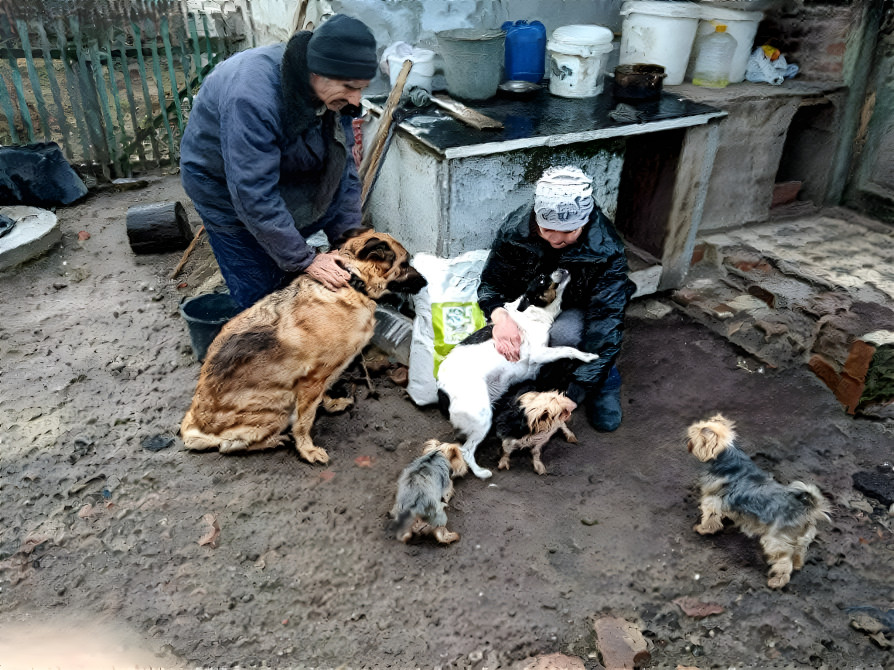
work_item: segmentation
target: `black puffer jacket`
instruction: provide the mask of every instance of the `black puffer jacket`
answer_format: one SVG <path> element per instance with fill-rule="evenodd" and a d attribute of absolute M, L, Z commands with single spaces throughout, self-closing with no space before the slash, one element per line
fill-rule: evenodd
<path fill-rule="evenodd" d="M 582 349 L 599 355 L 600 359 L 579 366 L 574 373 L 574 380 L 586 389 L 599 388 L 605 380 L 620 350 L 624 321 L 624 311 L 636 287 L 628 278 L 628 267 L 623 244 L 613 225 L 599 209 L 595 208 L 580 238 L 575 244 L 563 249 L 554 249 L 538 235 L 532 206 L 513 211 L 498 233 L 483 270 L 478 293 L 479 303 L 488 319 L 494 309 L 518 298 L 532 279 L 539 274 L 561 268 L 569 270 L 571 278 L 563 296 L 562 309 L 578 308 L 584 312 L 585 322 Z"/>

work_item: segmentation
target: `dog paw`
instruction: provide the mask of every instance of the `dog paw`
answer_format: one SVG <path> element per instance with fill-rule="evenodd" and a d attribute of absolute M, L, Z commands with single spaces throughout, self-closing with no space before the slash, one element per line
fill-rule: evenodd
<path fill-rule="evenodd" d="M 450 544 L 460 539 L 460 535 L 458 533 L 447 530 L 446 527 L 440 527 L 434 530 L 435 537 L 440 544 Z"/>
<path fill-rule="evenodd" d="M 248 447 L 248 443 L 244 440 L 237 439 L 233 440 L 223 440 L 218 446 L 220 453 L 231 453 L 243 451 Z"/>
<path fill-rule="evenodd" d="M 497 467 L 501 470 L 508 470 L 510 467 L 509 458 L 507 457 L 503 457 L 499 462 Z"/>
<path fill-rule="evenodd" d="M 693 528 L 696 532 L 703 535 L 716 533 L 723 528 L 722 524 L 716 523 L 702 523 L 700 524 L 696 524 Z"/>
<path fill-rule="evenodd" d="M 321 403 L 324 410 L 328 413 L 336 413 L 344 411 L 348 409 L 354 405 L 354 399 L 350 397 L 332 398 L 325 396 Z"/>
<path fill-rule="evenodd" d="M 311 463 L 328 464 L 329 460 L 328 454 L 324 449 L 314 446 L 307 447 L 298 447 L 298 451 L 301 457 Z"/>
<path fill-rule="evenodd" d="M 475 476 L 481 479 L 486 479 L 491 478 L 493 474 L 491 470 L 486 469 L 478 467 L 477 465 L 473 467 L 471 465 L 470 467 L 475 475 Z"/>
<path fill-rule="evenodd" d="M 781 588 L 788 584 L 790 580 L 790 575 L 786 574 L 784 575 L 777 575 L 771 576 L 768 580 L 768 584 L 769 588 L 776 589 Z"/>
<path fill-rule="evenodd" d="M 538 475 L 543 475 L 547 473 L 545 466 L 540 462 L 534 462 L 533 467 L 535 471 Z"/>
<path fill-rule="evenodd" d="M 565 436 L 567 441 L 566 442 L 575 444 L 579 442 L 578 438 L 572 433 L 571 433 Z"/>

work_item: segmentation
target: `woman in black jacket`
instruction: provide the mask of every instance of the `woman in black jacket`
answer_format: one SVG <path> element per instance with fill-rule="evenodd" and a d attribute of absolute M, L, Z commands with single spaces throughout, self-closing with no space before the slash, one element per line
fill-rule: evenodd
<path fill-rule="evenodd" d="M 569 397 L 579 404 L 583 403 L 589 421 L 596 430 L 615 431 L 621 422 L 620 375 L 615 365 L 622 341 L 624 311 L 635 289 L 628 277 L 628 267 L 622 241 L 607 217 L 594 205 L 591 180 L 578 167 L 550 167 L 537 182 L 533 207 L 527 206 L 513 212 L 498 232 L 483 270 L 478 293 L 479 304 L 493 325 L 493 337 L 498 351 L 509 360 L 518 360 L 521 338 L 518 328 L 502 305 L 520 297 L 532 277 L 561 268 L 570 271 L 571 280 L 563 296 L 562 311 L 550 331 L 550 344 L 574 346 L 599 355 L 599 359 L 576 367 L 563 384 Z M 545 366 L 541 376 L 556 373 Z"/>

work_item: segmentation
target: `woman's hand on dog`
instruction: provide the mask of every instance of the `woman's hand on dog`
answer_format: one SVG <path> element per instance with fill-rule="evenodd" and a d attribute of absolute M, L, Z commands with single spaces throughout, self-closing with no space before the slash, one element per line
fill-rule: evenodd
<path fill-rule="evenodd" d="M 509 315 L 505 309 L 499 308 L 492 312 L 493 328 L 493 337 L 495 346 L 498 353 L 511 362 L 517 362 L 520 358 L 521 334 L 517 325 Z"/>
<path fill-rule="evenodd" d="M 336 290 L 342 287 L 347 286 L 350 279 L 350 274 L 342 265 L 337 250 L 322 254 L 317 254 L 312 262 L 305 270 L 305 272 L 331 290 Z"/>

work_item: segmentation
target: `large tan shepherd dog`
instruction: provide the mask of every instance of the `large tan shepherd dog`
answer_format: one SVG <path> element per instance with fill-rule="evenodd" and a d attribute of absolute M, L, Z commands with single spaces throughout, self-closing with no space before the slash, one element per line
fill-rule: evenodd
<path fill-rule="evenodd" d="M 299 455 L 310 462 L 328 463 L 328 452 L 314 445 L 309 434 L 320 402 L 329 410 L 344 409 L 351 401 L 330 400 L 325 392 L 373 337 L 375 300 L 389 292 L 417 293 L 427 282 L 410 264 L 408 251 L 390 235 L 366 230 L 347 240 L 339 250 L 344 266 L 352 275 L 351 286 L 332 291 L 304 273 L 285 288 L 269 295 L 228 322 L 209 347 L 191 405 L 182 422 L 180 432 L 186 447 L 195 450 L 218 449 L 222 454 L 273 448 L 288 438 L 283 432 L 292 420 L 292 432 Z"/>

